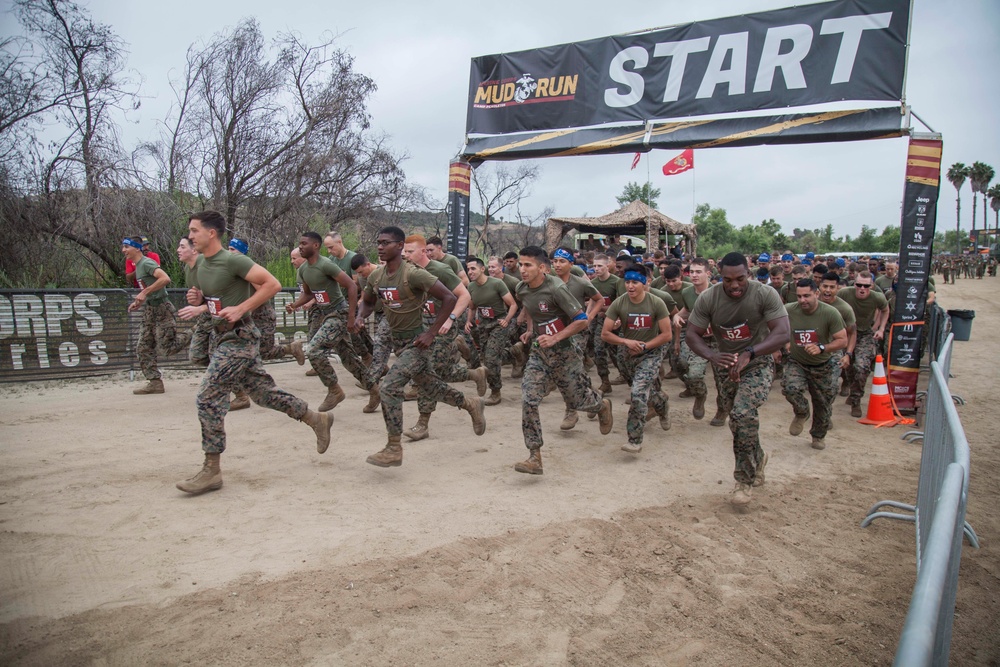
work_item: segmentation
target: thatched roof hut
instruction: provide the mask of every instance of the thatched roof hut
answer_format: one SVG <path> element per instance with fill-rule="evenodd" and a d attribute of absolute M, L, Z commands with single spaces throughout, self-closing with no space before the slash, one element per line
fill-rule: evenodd
<path fill-rule="evenodd" d="M 599 217 L 577 218 L 549 218 L 546 227 L 546 247 L 549 252 L 553 251 L 568 232 L 575 229 L 582 234 L 626 235 L 643 236 L 646 240 L 647 248 L 651 250 L 658 248 L 659 233 L 663 230 L 670 234 L 685 236 L 685 254 L 696 255 L 697 235 L 696 225 L 680 222 L 650 207 L 641 201 L 635 200 L 618 210 Z"/>

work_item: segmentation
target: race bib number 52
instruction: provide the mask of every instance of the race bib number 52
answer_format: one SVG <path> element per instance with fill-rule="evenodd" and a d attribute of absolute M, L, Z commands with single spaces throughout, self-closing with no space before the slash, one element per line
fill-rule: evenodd
<path fill-rule="evenodd" d="M 819 339 L 816 330 L 795 330 L 795 335 L 798 347 L 803 347 L 810 344 L 817 345 L 819 344 Z"/>
<path fill-rule="evenodd" d="M 724 339 L 731 341 L 748 341 L 752 338 L 749 326 L 745 323 L 742 323 L 733 327 L 721 327 Z"/>

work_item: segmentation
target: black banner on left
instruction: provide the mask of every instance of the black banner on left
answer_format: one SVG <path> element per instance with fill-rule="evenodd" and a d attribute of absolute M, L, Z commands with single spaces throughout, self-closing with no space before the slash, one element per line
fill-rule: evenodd
<path fill-rule="evenodd" d="M 116 289 L 92 290 L 11 290 L 0 290 L 0 383 L 94 376 L 139 369 L 135 353 L 142 311 L 130 314 L 126 309 L 137 291 Z M 277 335 L 280 341 L 297 336 L 303 339 L 308 329 L 307 315 L 303 313 L 286 314 L 283 307 L 295 298 L 294 290 L 288 289 L 278 293 L 272 300 L 277 316 Z M 160 368 L 194 368 L 188 362 L 186 350 L 171 357 L 157 359 Z M 172 302 L 178 308 L 183 306 L 186 289 L 168 290 Z M 188 327 L 189 323 L 178 320 L 178 330 Z"/>
<path fill-rule="evenodd" d="M 448 215 L 446 250 L 460 259 L 464 264 L 469 248 L 469 225 L 470 219 L 469 210 L 471 186 L 471 167 L 468 162 L 457 160 L 450 163 L 449 174 Z"/>

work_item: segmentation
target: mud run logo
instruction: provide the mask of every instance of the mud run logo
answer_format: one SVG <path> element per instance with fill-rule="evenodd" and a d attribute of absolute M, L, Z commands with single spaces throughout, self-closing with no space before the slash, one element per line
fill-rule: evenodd
<path fill-rule="evenodd" d="M 473 103 L 474 108 L 482 109 L 503 108 L 508 106 L 543 102 L 571 101 L 575 98 L 579 76 L 578 74 L 536 78 L 529 73 L 523 73 L 517 80 L 512 77 L 500 80 L 491 80 L 480 82 Z"/>

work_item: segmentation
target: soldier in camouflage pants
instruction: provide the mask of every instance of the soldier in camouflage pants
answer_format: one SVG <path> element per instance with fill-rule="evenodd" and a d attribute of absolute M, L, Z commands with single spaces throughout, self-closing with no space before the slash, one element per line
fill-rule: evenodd
<path fill-rule="evenodd" d="M 536 341 L 532 344 L 522 380 L 522 425 L 526 447 L 531 450 L 543 447 L 542 430 L 538 407 L 544 396 L 549 379 L 554 380 L 568 408 L 588 412 L 596 412 L 602 408 L 602 395 L 593 389 L 584 370 L 580 348 L 568 340 L 564 340 L 549 348 L 541 348 Z"/>
<path fill-rule="evenodd" d="M 368 368 L 369 378 L 373 385 L 378 383 L 387 371 L 387 367 L 390 355 L 392 351 L 391 329 L 385 316 L 380 313 L 375 313 L 376 329 L 373 344 L 372 360 Z"/>
<path fill-rule="evenodd" d="M 857 332 L 857 338 L 852 365 L 849 367 L 850 391 L 847 403 L 853 406 L 859 405 L 864 393 L 868 377 L 875 360 L 878 345 L 874 338 L 872 330 Z"/>
<path fill-rule="evenodd" d="M 192 364 L 203 367 L 208 366 L 211 354 L 215 346 L 212 336 L 214 330 L 211 316 L 204 312 L 196 318 L 191 329 L 191 340 L 189 346 L 189 360 Z"/>
<path fill-rule="evenodd" d="M 601 337 L 601 333 L 606 317 L 604 313 L 598 313 L 593 319 L 588 327 L 587 350 L 591 355 L 594 360 L 599 376 L 602 380 L 609 377 L 609 370 L 607 345 Z"/>
<path fill-rule="evenodd" d="M 157 305 L 144 304 L 138 344 L 136 350 L 141 371 L 147 380 L 157 380 L 162 377 L 157 365 L 157 352 L 168 357 L 189 346 L 192 334 L 189 330 L 178 335 L 176 329 L 176 308 L 169 300 Z"/>
<path fill-rule="evenodd" d="M 652 407 L 659 416 L 666 417 L 669 409 L 667 399 L 660 389 L 659 369 L 663 359 L 663 347 L 652 349 L 638 356 L 631 355 L 625 347 L 620 347 L 619 352 L 619 359 L 624 376 L 631 384 L 631 403 L 627 420 L 627 432 L 630 444 L 642 445 L 648 407 Z"/>
<path fill-rule="evenodd" d="M 463 393 L 449 386 L 433 372 L 430 350 L 423 350 L 413 345 L 413 338 L 391 337 L 391 343 L 397 359 L 381 382 L 382 411 L 390 438 L 400 436 L 403 431 L 403 393 L 405 385 L 412 379 L 419 392 L 421 401 L 426 400 L 435 404 L 439 401 L 460 408 L 465 404 L 465 397 Z M 424 413 L 424 407 L 419 410 Z"/>
<path fill-rule="evenodd" d="M 319 329 L 309 342 L 309 350 L 306 356 L 326 387 L 334 387 L 339 384 L 337 375 L 327 356 L 330 349 L 335 350 L 344 366 L 363 386 L 364 390 L 370 390 L 373 383 L 352 344 L 347 328 L 347 304 L 343 302 L 338 309 L 324 313 L 322 324 Z"/>
<path fill-rule="evenodd" d="M 823 439 L 831 426 L 832 406 L 838 391 L 837 382 L 840 368 L 839 363 L 841 355 L 833 354 L 827 362 L 814 366 L 803 365 L 790 356 L 786 360 L 782 388 L 783 395 L 793 407 L 794 413 L 800 416 L 808 414 L 810 409 L 808 397 L 811 397 L 813 416 L 810 434 L 813 438 Z"/>
<path fill-rule="evenodd" d="M 511 355 L 510 351 L 509 330 L 516 326 L 512 323 L 505 329 L 497 319 L 483 319 L 472 328 L 472 335 L 477 347 L 483 351 L 476 355 L 486 361 L 485 365 L 487 369 L 487 384 L 491 391 L 498 391 L 502 388 L 501 367 L 510 360 Z"/>
<path fill-rule="evenodd" d="M 282 412 L 295 419 L 302 420 L 308 409 L 306 402 L 276 387 L 274 380 L 264 369 L 259 354 L 260 331 L 246 318 L 232 330 L 217 335 L 217 345 L 213 353 L 198 393 L 196 402 L 202 434 L 202 447 L 206 454 L 221 454 L 227 446 L 223 419 L 229 410 L 230 393 L 241 387 L 259 405 Z"/>
<path fill-rule="evenodd" d="M 737 381 L 730 380 L 728 368 L 716 368 L 716 380 L 722 407 L 730 414 L 729 425 L 734 436 L 733 445 L 735 459 L 734 479 L 740 484 L 753 484 L 759 467 L 763 460 L 764 453 L 760 445 L 758 408 L 766 402 L 773 379 L 774 359 L 768 354 L 751 360 L 741 372 Z"/>
<path fill-rule="evenodd" d="M 253 311 L 252 315 L 254 322 L 261 334 L 260 345 L 260 357 L 264 360 L 282 359 L 286 354 L 275 341 L 276 327 L 276 314 L 272 304 L 269 300 L 264 305 Z"/>
<path fill-rule="evenodd" d="M 464 382 L 469 379 L 469 369 L 458 353 L 456 343 L 460 330 L 456 321 L 448 331 L 437 335 L 428 351 L 429 368 L 440 380 L 446 383 L 453 382 Z M 435 410 L 437 400 L 421 391 L 418 386 L 418 410 L 421 415 L 428 415 Z M 424 326 L 429 326 L 426 320 Z"/>

